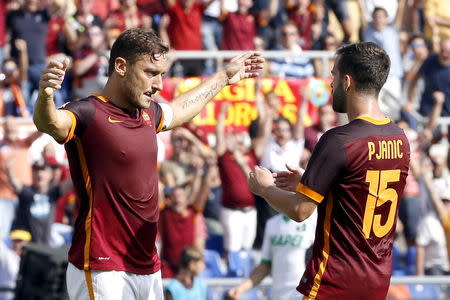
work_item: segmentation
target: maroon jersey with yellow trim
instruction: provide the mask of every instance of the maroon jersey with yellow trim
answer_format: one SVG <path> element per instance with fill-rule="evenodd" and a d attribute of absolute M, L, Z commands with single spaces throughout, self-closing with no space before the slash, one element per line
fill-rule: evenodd
<path fill-rule="evenodd" d="M 74 234 L 68 260 L 79 269 L 90 270 L 115 270 L 141 274 L 150 274 L 160 270 L 160 263 L 155 246 L 159 213 L 158 200 L 157 149 L 156 134 L 163 123 L 163 114 L 160 106 L 152 102 L 149 109 L 136 110 L 132 115 L 100 96 L 92 96 L 68 104 L 62 108 L 69 111 L 73 119 L 73 126 L 65 145 L 69 160 L 71 175 L 80 203 L 79 214 L 75 224 Z"/>
<path fill-rule="evenodd" d="M 343 126 L 337 127 L 325 133 L 321 138 L 314 151 L 299 185 L 297 191 L 306 195 L 318 202 L 318 217 L 315 241 L 312 257 L 296 290 L 309 298 L 324 299 L 369 299 L 384 300 L 388 290 L 392 268 L 392 248 L 394 240 L 397 213 L 408 173 L 410 150 L 408 141 L 403 131 L 388 119 L 379 121 L 364 117 L 360 117 Z"/>

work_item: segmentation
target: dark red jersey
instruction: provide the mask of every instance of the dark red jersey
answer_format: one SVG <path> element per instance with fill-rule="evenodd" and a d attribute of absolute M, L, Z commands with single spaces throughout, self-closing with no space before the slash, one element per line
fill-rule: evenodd
<path fill-rule="evenodd" d="M 387 118 L 383 120 L 375 120 L 365 117 L 359 117 L 348 124 L 328 131 L 321 138 L 314 151 L 297 190 L 318 202 L 318 218 L 313 255 L 297 288 L 301 293 L 310 298 L 323 299 L 345 299 L 350 300 L 363 299 L 384 300 L 388 290 L 392 268 L 392 248 L 394 240 L 397 212 L 408 172 L 410 151 L 409 144 L 404 132 Z"/>
<path fill-rule="evenodd" d="M 102 96 L 92 96 L 81 100 L 72 102 L 63 107 L 73 118 L 73 126 L 65 145 L 68 156 L 72 178 L 80 203 L 80 209 L 75 225 L 73 240 L 69 255 L 69 261 L 79 269 L 90 270 L 112 270 L 125 271 L 140 274 L 152 274 L 161 268 L 155 245 L 159 212 L 158 202 L 157 153 L 156 133 L 161 129 L 163 122 L 163 114 L 159 105 L 152 102 L 150 108 L 136 111 L 131 114 L 114 105 Z"/>

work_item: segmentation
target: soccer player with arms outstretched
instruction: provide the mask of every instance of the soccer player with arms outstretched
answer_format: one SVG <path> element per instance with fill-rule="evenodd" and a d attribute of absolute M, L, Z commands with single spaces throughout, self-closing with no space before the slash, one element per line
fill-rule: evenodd
<path fill-rule="evenodd" d="M 47 133 L 66 146 L 72 179 L 80 202 L 79 214 L 76 220 L 67 273 L 67 284 L 70 299 L 146 300 L 163 299 L 160 265 L 155 243 L 159 213 L 158 200 L 158 183 L 156 134 L 162 130 L 169 130 L 191 120 L 222 88 L 246 78 L 256 77 L 264 62 L 259 53 L 251 51 L 235 57 L 224 69 L 217 72 L 191 90 L 176 97 L 168 104 L 158 104 L 152 100 L 152 95 L 163 88 L 162 75 L 166 72 L 168 46 L 152 32 L 134 28 L 123 32 L 112 46 L 109 64 L 109 78 L 102 93 L 69 103 L 60 109 L 55 108 L 53 94 L 61 85 L 68 62 L 51 61 L 41 77 L 39 95 L 34 111 L 34 121 L 39 131 Z"/>
<path fill-rule="evenodd" d="M 335 64 L 332 71 L 333 107 L 335 111 L 347 114 L 350 123 L 330 130 L 323 135 L 315 148 L 305 173 L 301 175 L 299 171 L 293 170 L 272 174 L 266 169 L 258 167 L 250 173 L 249 186 L 253 192 L 263 197 L 279 212 L 299 222 L 308 218 L 317 206 L 318 212 L 317 229 L 312 257 L 292 299 L 361 299 L 384 300 L 388 290 L 392 268 L 392 248 L 394 241 L 396 218 L 408 171 L 410 150 L 408 141 L 403 131 L 381 112 L 378 103 L 378 95 L 389 73 L 390 61 L 385 51 L 371 42 L 348 45 L 338 50 Z"/>

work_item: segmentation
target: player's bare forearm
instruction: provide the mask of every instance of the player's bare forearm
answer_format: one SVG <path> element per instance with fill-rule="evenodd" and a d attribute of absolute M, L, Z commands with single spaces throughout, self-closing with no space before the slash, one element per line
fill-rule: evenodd
<path fill-rule="evenodd" d="M 300 193 L 283 190 L 275 186 L 271 186 L 262 190 L 260 195 L 276 210 L 282 214 L 297 222 L 301 222 L 307 219 L 313 212 L 317 205 L 315 201 Z"/>
<path fill-rule="evenodd" d="M 174 115 L 174 119 L 170 127 L 170 129 L 177 127 L 189 121 L 197 115 L 202 109 L 221 89 L 227 85 L 228 79 L 225 71 L 219 71 L 194 88 L 180 95 L 171 101 L 170 104 L 173 110 Z"/>
<path fill-rule="evenodd" d="M 174 118 L 172 124 L 169 129 L 179 126 L 184 123 L 189 121 L 200 112 L 203 107 L 225 86 L 234 84 L 244 79 L 258 77 L 258 71 L 262 69 L 264 64 L 264 60 L 261 56 L 261 53 L 254 51 L 248 51 L 231 59 L 230 63 L 222 70 L 217 72 L 193 89 L 175 98 L 170 104 L 174 114 Z"/>
<path fill-rule="evenodd" d="M 47 133 L 58 141 L 64 141 L 68 135 L 71 127 L 72 121 L 70 117 L 66 112 L 57 110 L 53 101 L 53 97 L 47 97 L 40 94 L 35 104 L 33 118 L 35 124 L 37 129 L 41 132 Z"/>

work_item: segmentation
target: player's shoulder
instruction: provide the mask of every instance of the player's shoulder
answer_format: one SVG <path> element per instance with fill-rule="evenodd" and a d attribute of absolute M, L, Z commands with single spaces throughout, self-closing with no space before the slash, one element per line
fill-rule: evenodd
<path fill-rule="evenodd" d="M 69 101 L 60 106 L 59 109 L 68 109 L 81 107 L 85 107 L 92 106 L 94 101 L 95 101 L 95 96 L 90 96 L 80 99 Z"/>

